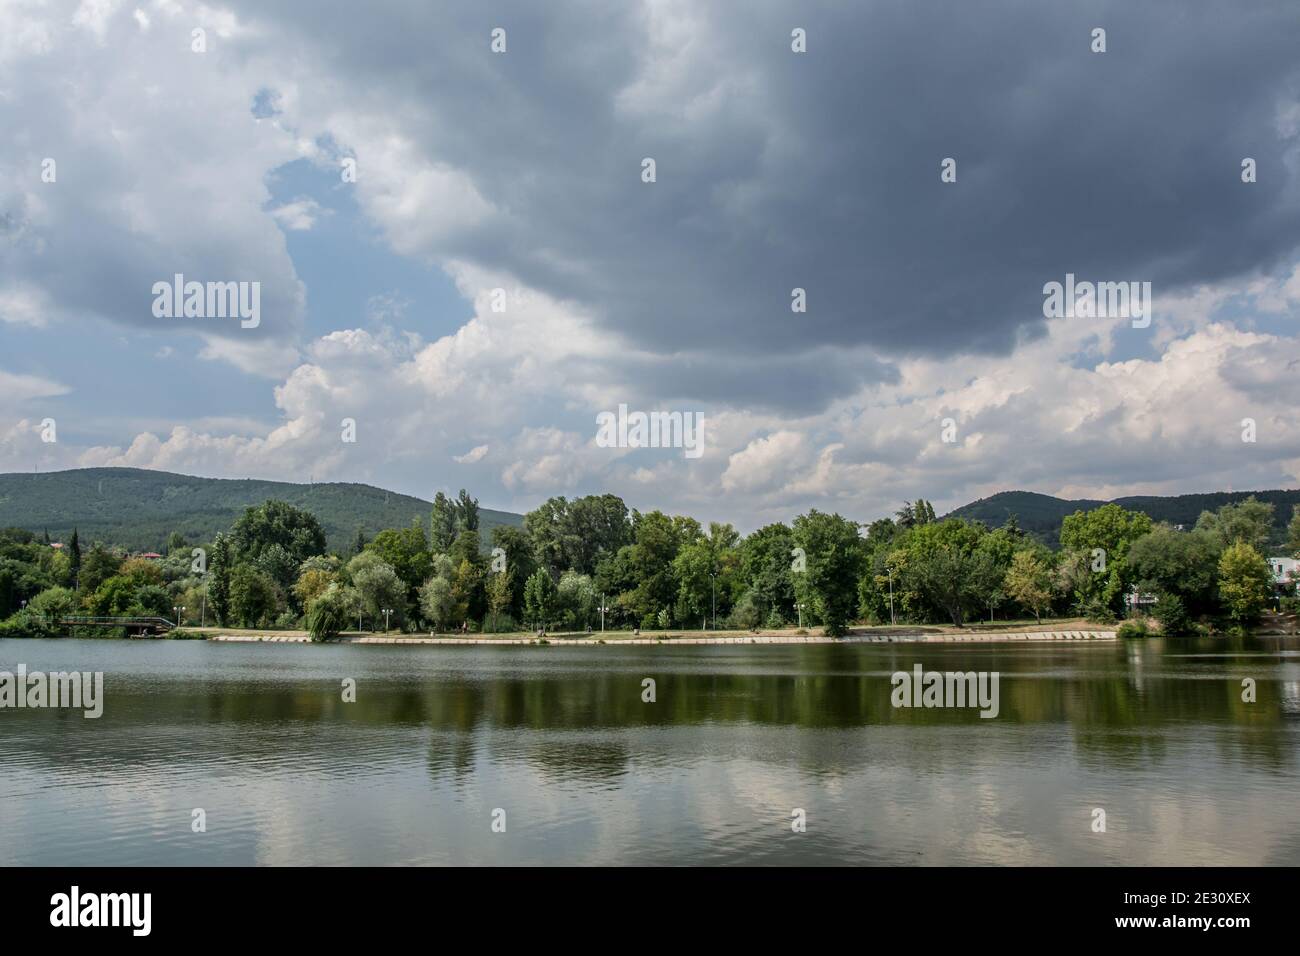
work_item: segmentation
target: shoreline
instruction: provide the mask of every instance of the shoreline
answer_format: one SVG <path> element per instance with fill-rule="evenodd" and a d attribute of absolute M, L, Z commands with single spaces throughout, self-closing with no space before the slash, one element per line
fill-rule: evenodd
<path fill-rule="evenodd" d="M 322 643 L 449 646 L 573 646 L 755 645 L 850 644 L 997 643 L 1005 642 L 1030 643 L 1113 641 L 1117 639 L 1114 629 L 1083 629 L 1079 630 L 998 632 L 964 634 L 919 632 L 866 635 L 847 635 L 839 638 L 817 635 L 767 634 L 708 637 L 667 636 L 602 639 L 593 634 L 574 637 L 546 637 L 543 645 L 538 638 L 516 637 L 479 637 L 403 635 L 387 636 L 383 635 L 347 636 Z M 309 635 L 297 633 L 270 633 L 261 634 L 216 634 L 204 637 L 209 641 L 221 643 L 312 643 Z"/>

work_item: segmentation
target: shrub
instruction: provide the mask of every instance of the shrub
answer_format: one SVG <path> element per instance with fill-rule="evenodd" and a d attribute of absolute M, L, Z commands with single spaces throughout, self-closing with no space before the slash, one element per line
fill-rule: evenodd
<path fill-rule="evenodd" d="M 76 613 L 77 603 L 75 593 L 64 587 L 53 587 L 45 590 L 32 599 L 28 606 L 28 611 L 45 618 L 55 618 Z"/>
<path fill-rule="evenodd" d="M 490 612 L 485 616 L 482 626 L 482 633 L 511 633 L 519 630 L 518 624 L 508 612 Z"/>
<path fill-rule="evenodd" d="M 1145 621 L 1141 619 L 1135 619 L 1122 622 L 1117 629 L 1116 634 L 1118 638 L 1144 638 L 1149 636 L 1149 630 Z"/>
<path fill-rule="evenodd" d="M 1088 621 L 1100 624 L 1110 624 L 1115 623 L 1117 619 L 1114 613 L 1106 602 L 1100 599 L 1094 599 L 1081 603 L 1078 610 Z"/>
<path fill-rule="evenodd" d="M 0 622 L 0 638 L 46 638 L 58 636 L 57 630 L 45 620 L 43 616 L 33 614 L 28 608 L 14 614 L 5 620 Z"/>
<path fill-rule="evenodd" d="M 761 610 L 752 590 L 746 590 L 740 598 L 733 609 L 730 619 L 731 626 L 747 629 L 757 627 L 761 620 Z"/>

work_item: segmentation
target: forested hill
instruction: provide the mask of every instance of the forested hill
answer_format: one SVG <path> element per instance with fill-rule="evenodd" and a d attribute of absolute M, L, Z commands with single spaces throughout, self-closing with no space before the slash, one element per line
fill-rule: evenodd
<path fill-rule="evenodd" d="M 102 541 L 141 551 L 162 551 L 171 532 L 181 532 L 189 542 L 208 541 L 217 531 L 227 531 L 244 509 L 274 497 L 315 514 L 324 529 L 331 548 L 346 549 L 360 527 L 368 537 L 385 528 L 406 528 L 417 517 L 428 530 L 431 502 L 362 484 L 340 483 L 301 484 L 247 479 L 213 479 L 131 468 L 92 468 L 57 472 L 0 474 L 0 527 L 19 527 L 40 533 L 47 529 L 53 541 L 66 540 L 76 525 L 82 542 Z M 487 542 L 495 525 L 521 525 L 520 514 L 480 509 L 480 532 Z"/>
<path fill-rule="evenodd" d="M 216 479 L 129 468 L 92 468 L 57 472 L 0 474 L 0 526 L 49 532 L 53 540 L 65 540 L 76 525 L 83 542 L 103 541 L 137 550 L 164 550 L 168 535 L 179 531 L 189 542 L 208 541 L 216 532 L 227 530 L 244 509 L 274 497 L 314 513 L 324 528 L 331 548 L 346 550 L 359 528 L 369 536 L 384 528 L 404 528 L 418 517 L 427 529 L 431 502 L 364 484 L 342 483 L 301 484 L 247 479 Z M 950 516 L 978 520 L 995 529 L 1015 515 L 1021 528 L 1050 544 L 1057 544 L 1062 518 L 1078 510 L 1092 510 L 1108 502 L 1089 499 L 1069 500 L 1031 492 L 1009 490 L 955 509 Z M 1300 490 L 1271 490 L 1254 492 L 1219 492 L 1173 496 L 1133 496 L 1114 499 L 1121 507 L 1145 512 L 1154 520 L 1192 527 L 1201 513 L 1250 497 L 1274 504 L 1275 542 L 1281 544 L 1294 506 L 1300 504 Z M 481 508 L 479 525 L 484 543 L 490 541 L 491 529 L 498 525 L 522 525 L 522 515 Z"/>
<path fill-rule="evenodd" d="M 1009 491 L 976 501 L 954 510 L 950 516 L 978 520 L 993 528 L 1003 525 L 1010 515 L 1015 515 L 1020 527 L 1052 545 L 1057 543 L 1063 517 L 1080 510 L 1092 510 L 1109 502 L 1089 499 L 1068 500 L 1026 491 Z M 1218 492 L 1169 496 L 1133 496 L 1114 499 L 1115 503 L 1126 509 L 1144 512 L 1156 521 L 1192 528 L 1202 511 L 1213 511 L 1226 504 L 1239 502 L 1251 496 L 1274 505 L 1274 542 L 1280 544 L 1285 538 L 1285 530 L 1294 506 L 1300 504 L 1300 490 L 1269 490 L 1252 492 Z"/>

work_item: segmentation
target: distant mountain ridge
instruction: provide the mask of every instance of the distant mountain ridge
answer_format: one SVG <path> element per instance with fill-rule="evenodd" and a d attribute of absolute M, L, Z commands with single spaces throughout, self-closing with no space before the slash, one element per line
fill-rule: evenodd
<path fill-rule="evenodd" d="M 97 540 L 141 551 L 162 550 L 169 535 L 177 530 L 191 542 L 209 541 L 216 532 L 228 530 L 245 508 L 275 497 L 312 512 L 321 521 L 332 549 L 347 550 L 359 527 L 370 538 L 380 529 L 408 527 L 417 517 L 427 530 L 432 502 L 368 485 L 353 483 L 296 483 L 247 479 L 214 479 L 132 468 L 92 468 L 53 472 L 0 474 L 0 527 L 19 527 L 39 533 L 47 529 L 54 540 L 66 540 L 75 525 L 86 546 Z M 1027 491 L 1006 491 L 963 505 L 947 515 L 980 521 L 994 529 L 1015 515 L 1021 528 L 1049 544 L 1057 545 L 1062 519 L 1078 510 L 1092 510 L 1109 502 L 1093 499 L 1069 500 Z M 1275 505 L 1275 543 L 1281 544 L 1294 505 L 1300 505 L 1299 489 L 1246 492 L 1217 492 L 1171 496 L 1132 496 L 1113 499 L 1120 506 L 1148 514 L 1154 520 L 1192 527 L 1201 513 L 1252 496 Z M 522 526 L 522 515 L 482 508 L 479 525 L 485 544 L 496 525 Z"/>
<path fill-rule="evenodd" d="M 40 533 L 47 529 L 54 541 L 66 540 L 75 525 L 85 546 L 97 540 L 141 551 L 162 551 L 169 534 L 179 531 L 192 544 L 210 540 L 217 532 L 228 530 L 244 509 L 274 497 L 314 513 L 323 526 L 331 549 L 347 550 L 359 528 L 369 537 L 386 527 L 407 528 L 417 517 L 428 531 L 431 502 L 364 484 L 346 483 L 303 484 L 247 479 L 212 479 L 135 468 L 92 468 L 53 472 L 0 474 L 0 527 L 19 527 Z M 485 543 L 496 525 L 522 525 L 522 515 L 480 508 L 480 531 Z"/>
<path fill-rule="evenodd" d="M 1091 499 L 1069 500 L 1027 491 L 1007 491 L 976 501 L 953 510 L 948 516 L 980 521 L 992 528 L 1000 527 L 1013 514 L 1022 529 L 1053 545 L 1058 544 L 1062 518 L 1080 510 L 1091 510 L 1111 502 Z M 1147 513 L 1153 521 L 1193 527 L 1202 511 L 1213 511 L 1226 504 L 1239 502 L 1251 496 L 1274 505 L 1274 542 L 1280 544 L 1286 537 L 1285 529 L 1295 505 L 1300 505 L 1300 489 L 1235 492 L 1218 492 L 1165 496 L 1130 496 L 1113 499 L 1114 503 L 1126 509 Z"/>

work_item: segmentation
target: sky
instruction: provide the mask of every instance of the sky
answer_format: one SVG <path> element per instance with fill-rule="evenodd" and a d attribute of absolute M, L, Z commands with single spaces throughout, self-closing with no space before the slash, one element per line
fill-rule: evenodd
<path fill-rule="evenodd" d="M 216 477 L 365 482 L 422 497 L 466 487 L 487 507 L 524 512 L 551 496 L 614 492 L 633 506 L 732 522 L 744 532 L 816 507 L 868 522 L 922 496 L 942 511 L 1006 489 L 1090 498 L 1300 486 L 1300 7 L 1293 0 L 1102 2 L 676 2 L 244 2 L 0 0 L 0 472 L 125 465 Z M 257 283 L 261 306 L 255 328 L 228 316 L 157 314 L 155 282 Z M 606 447 L 597 418 L 620 408 L 702 417 L 702 448 Z M 1045 315 L 1045 284 L 1076 281 L 1151 283 L 1150 314 Z"/>

